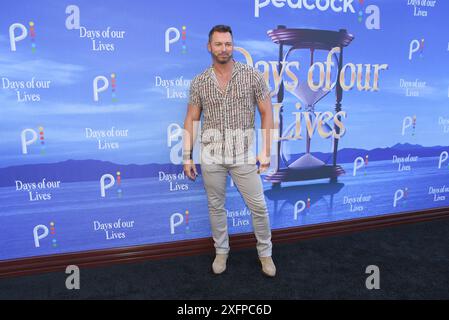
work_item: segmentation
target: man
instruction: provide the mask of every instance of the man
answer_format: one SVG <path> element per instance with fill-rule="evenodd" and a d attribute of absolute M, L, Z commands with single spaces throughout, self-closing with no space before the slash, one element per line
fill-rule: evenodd
<path fill-rule="evenodd" d="M 216 275 L 225 272 L 229 249 L 229 239 L 227 227 L 227 215 L 225 207 L 226 178 L 229 171 L 235 184 L 242 195 L 246 205 L 251 211 L 253 227 L 257 242 L 257 248 L 263 274 L 273 278 L 277 272 L 271 256 L 272 252 L 271 232 L 267 207 L 265 201 L 261 179 L 259 173 L 266 171 L 270 165 L 271 132 L 273 127 L 273 120 L 271 100 L 267 86 L 261 73 L 252 67 L 233 60 L 233 42 L 232 31 L 229 26 L 219 25 L 211 29 L 207 46 L 213 61 L 213 65 L 192 80 L 187 114 L 184 125 L 184 146 L 183 157 L 185 174 L 194 181 L 198 173 L 192 159 L 192 152 L 194 129 L 194 122 L 198 122 L 203 113 L 201 144 L 201 169 L 208 200 L 208 205 L 216 256 L 211 268 Z M 255 159 L 251 152 L 254 129 L 255 107 L 256 103 L 260 112 L 263 135 L 263 144 L 262 151 Z M 256 161 L 261 164 L 258 170 Z"/>

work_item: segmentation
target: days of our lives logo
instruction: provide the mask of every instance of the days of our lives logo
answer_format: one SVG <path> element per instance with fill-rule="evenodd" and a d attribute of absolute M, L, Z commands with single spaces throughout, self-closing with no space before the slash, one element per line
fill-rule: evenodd
<path fill-rule="evenodd" d="M 103 129 L 85 128 L 84 133 L 86 139 L 92 139 L 97 141 L 96 145 L 99 150 L 115 150 L 120 149 L 120 144 L 119 139 L 125 139 L 129 137 L 129 129 L 119 128 L 113 126 L 107 129 Z"/>
<path fill-rule="evenodd" d="M 418 97 L 422 96 L 423 92 L 427 87 L 427 85 L 426 81 L 421 81 L 423 80 L 416 79 L 412 81 L 401 78 L 400 81 L 400 85 L 399 83 L 400 88 L 404 89 L 406 98 L 407 97 Z"/>
<path fill-rule="evenodd" d="M 413 6 L 413 16 L 416 17 L 427 17 L 429 14 L 429 10 L 435 8 L 436 3 L 437 5 L 437 0 L 407 0 L 407 6 Z"/>
<path fill-rule="evenodd" d="M 361 213 L 365 210 L 367 206 L 372 200 L 372 195 L 362 194 L 355 196 L 344 196 L 343 200 L 343 204 L 346 205 L 349 212 L 353 213 L 357 212 Z"/>
<path fill-rule="evenodd" d="M 444 186 L 433 187 L 435 186 L 430 186 L 429 189 L 428 194 L 432 196 L 433 198 L 433 202 L 436 202 L 445 201 L 448 199 L 449 195 L 449 186 L 443 185 Z"/>
<path fill-rule="evenodd" d="M 16 92 L 17 102 L 37 102 L 41 101 L 40 93 L 37 93 L 36 91 L 49 89 L 52 81 L 50 80 L 39 80 L 34 77 L 28 80 L 12 80 L 7 77 L 2 77 L 2 90 L 12 90 Z M 34 92 L 29 93 L 29 90 L 33 90 Z"/>
<path fill-rule="evenodd" d="M 157 75 L 155 77 L 154 88 L 161 92 L 164 92 L 167 99 L 186 99 L 188 96 L 188 91 L 190 86 L 191 80 L 186 78 L 182 75 L 178 77 L 174 78 L 164 78 L 163 76 Z"/>
<path fill-rule="evenodd" d="M 243 209 L 239 210 L 227 210 L 226 208 L 226 214 L 231 226 L 234 227 L 242 227 L 250 225 L 250 218 L 251 214 L 249 209 L 245 206 Z"/>
<path fill-rule="evenodd" d="M 104 231 L 105 240 L 124 239 L 127 237 L 127 232 L 135 227 L 135 220 L 124 220 L 120 218 L 112 222 L 102 222 L 97 220 L 93 222 L 94 231 Z"/>
<path fill-rule="evenodd" d="M 40 201 L 47 201 L 52 199 L 52 195 L 51 191 L 61 188 L 61 180 L 56 180 L 54 181 L 44 178 L 38 182 L 25 182 L 21 180 L 15 180 L 16 191 L 28 193 L 28 197 L 29 201 L 33 202 Z"/>
<path fill-rule="evenodd" d="M 406 157 L 402 156 L 393 155 L 392 162 L 393 164 L 397 165 L 398 170 L 396 171 L 401 172 L 408 172 L 412 171 L 413 166 L 418 162 L 419 158 L 418 156 L 413 156 L 409 153 Z"/>
<path fill-rule="evenodd" d="M 189 185 L 185 182 L 188 180 L 184 172 L 185 171 L 178 173 L 167 173 L 163 171 L 159 171 L 159 182 L 164 183 L 164 182 L 168 184 L 168 189 L 170 192 L 174 192 L 185 191 L 189 190 Z"/>
<path fill-rule="evenodd" d="M 281 82 L 286 90 L 298 99 L 298 90 L 302 83 L 315 93 L 319 91 L 323 94 L 332 90 L 339 83 L 344 92 L 355 88 L 359 91 L 365 91 L 376 92 L 380 90 L 379 84 L 382 70 L 388 70 L 388 64 L 366 64 L 349 62 L 343 65 L 335 77 L 331 76 L 337 65 L 334 61 L 335 55 L 340 53 L 341 49 L 337 47 L 331 48 L 322 61 L 316 61 L 308 67 L 307 78 L 302 82 L 297 72 L 301 71 L 302 65 L 299 61 L 254 61 L 253 56 L 245 49 L 241 47 L 235 47 L 235 51 L 243 55 L 247 64 L 259 69 L 263 73 L 265 81 L 269 83 L 271 78 L 273 84 L 271 93 L 272 97 L 280 91 Z M 344 119 L 348 116 L 345 110 L 328 111 L 322 112 L 309 110 L 308 106 L 296 101 L 291 113 L 295 120 L 295 126 L 286 136 L 275 135 L 274 140 L 303 140 L 306 135 L 310 137 L 318 135 L 324 139 L 341 139 L 347 132 Z M 280 130 L 281 117 L 286 117 L 286 103 L 273 103 L 273 110 L 274 130 Z M 287 81 L 283 79 L 288 78 L 292 81 Z"/>

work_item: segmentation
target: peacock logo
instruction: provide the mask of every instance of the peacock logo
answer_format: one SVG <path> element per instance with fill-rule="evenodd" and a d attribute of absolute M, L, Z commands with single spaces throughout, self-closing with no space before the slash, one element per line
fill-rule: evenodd
<path fill-rule="evenodd" d="M 172 235 L 181 231 L 177 231 L 177 228 L 181 227 L 183 224 L 185 233 L 189 233 L 190 231 L 189 220 L 190 214 L 189 210 L 184 210 L 184 215 L 178 212 L 171 215 L 169 219 L 170 231 Z"/>
<path fill-rule="evenodd" d="M 35 42 L 36 37 L 35 24 L 33 20 L 28 23 L 28 29 L 24 24 L 18 23 L 13 23 L 9 28 L 10 50 L 14 52 L 17 50 L 16 44 L 21 41 L 25 39 L 29 36 L 31 44 L 31 49 L 32 53 L 36 53 L 36 40 Z"/>
<path fill-rule="evenodd" d="M 42 240 L 50 236 L 52 238 L 51 241 L 51 245 L 54 249 L 58 247 L 57 239 L 56 238 L 56 231 L 55 222 L 51 221 L 48 226 L 41 224 L 42 225 L 37 225 L 33 228 L 33 232 L 34 244 L 37 249 L 41 246 L 41 240 Z"/>

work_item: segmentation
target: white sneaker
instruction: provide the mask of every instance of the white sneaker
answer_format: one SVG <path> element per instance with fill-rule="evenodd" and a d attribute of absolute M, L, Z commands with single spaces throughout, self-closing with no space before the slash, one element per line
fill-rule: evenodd
<path fill-rule="evenodd" d="M 271 256 L 269 257 L 259 257 L 262 267 L 262 273 L 267 276 L 270 277 L 275 277 L 276 273 L 276 268 L 273 261 Z"/>
<path fill-rule="evenodd" d="M 212 265 L 212 267 L 213 273 L 218 275 L 219 274 L 223 273 L 226 269 L 226 264 L 228 256 L 228 254 L 216 254 L 216 256 Z"/>

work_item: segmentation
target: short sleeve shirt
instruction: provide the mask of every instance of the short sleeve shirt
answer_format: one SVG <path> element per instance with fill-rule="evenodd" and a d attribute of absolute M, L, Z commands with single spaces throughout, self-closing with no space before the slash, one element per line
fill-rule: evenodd
<path fill-rule="evenodd" d="M 201 144 L 204 146 L 212 144 L 216 152 L 221 152 L 228 156 L 233 156 L 248 151 L 253 142 L 254 136 L 254 128 L 256 104 L 260 101 L 266 99 L 269 95 L 269 90 L 263 76 L 257 69 L 239 62 L 235 62 L 230 80 L 225 90 L 221 90 L 212 67 L 210 67 L 193 79 L 190 87 L 189 104 L 198 107 L 202 109 L 203 119 L 201 127 Z"/>

